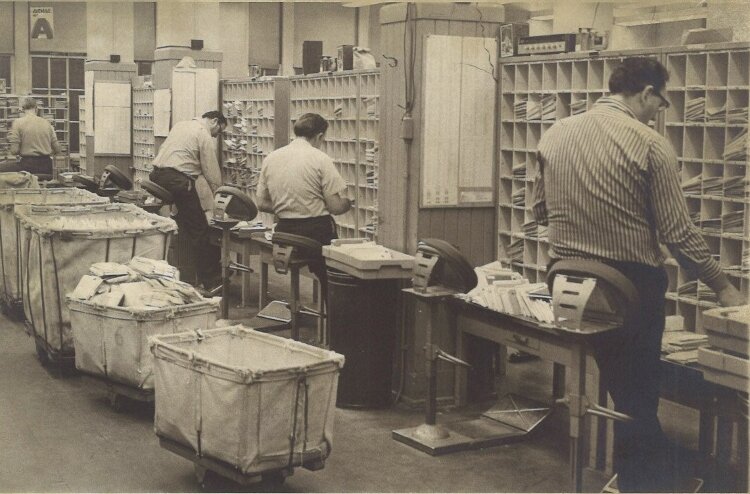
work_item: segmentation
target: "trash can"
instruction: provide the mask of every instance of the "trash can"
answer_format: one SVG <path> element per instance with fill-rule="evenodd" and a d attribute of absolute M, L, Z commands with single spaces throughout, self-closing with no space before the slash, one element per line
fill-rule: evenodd
<path fill-rule="evenodd" d="M 392 405 L 392 384 L 393 362 L 400 319 L 401 280 L 411 277 L 412 256 L 393 251 L 363 239 L 358 239 L 357 243 L 350 240 L 334 241 L 333 245 L 323 247 L 323 254 L 326 259 L 328 280 L 327 295 L 327 320 L 331 349 L 345 356 L 348 364 L 341 371 L 336 405 L 343 408 L 382 408 Z"/>

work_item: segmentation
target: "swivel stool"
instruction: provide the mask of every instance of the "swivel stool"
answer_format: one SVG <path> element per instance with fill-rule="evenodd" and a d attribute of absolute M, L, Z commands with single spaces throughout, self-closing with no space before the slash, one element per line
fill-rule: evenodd
<path fill-rule="evenodd" d="M 322 344 L 326 344 L 325 329 L 325 317 L 323 307 L 323 295 L 319 296 L 319 306 L 317 311 L 302 306 L 300 302 L 299 279 L 300 269 L 307 266 L 312 262 L 322 261 L 322 244 L 314 240 L 304 236 L 280 232 L 274 232 L 271 240 L 273 247 L 273 263 L 275 271 L 280 274 L 290 274 L 290 299 L 288 303 L 291 318 L 290 323 L 292 339 L 299 340 L 299 314 L 311 315 L 318 318 L 318 341 Z"/>

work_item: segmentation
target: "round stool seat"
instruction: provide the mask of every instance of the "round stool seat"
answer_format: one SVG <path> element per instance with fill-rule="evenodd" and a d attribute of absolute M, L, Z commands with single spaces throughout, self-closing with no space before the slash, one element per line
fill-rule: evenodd
<path fill-rule="evenodd" d="M 214 199 L 217 206 L 223 207 L 224 216 L 239 221 L 251 221 L 257 216 L 258 212 L 257 208 L 251 197 L 239 188 L 230 186 L 221 186 L 216 190 Z"/>
<path fill-rule="evenodd" d="M 601 283 L 601 287 L 611 301 L 617 304 L 621 315 L 628 316 L 635 312 L 640 302 L 640 297 L 633 283 L 621 272 L 613 267 L 599 261 L 580 259 L 564 259 L 554 263 L 547 275 L 547 282 L 550 294 L 552 294 L 556 274 L 575 276 L 582 278 L 594 278 Z"/>
<path fill-rule="evenodd" d="M 305 236 L 281 232 L 274 232 L 271 239 L 271 243 L 281 246 L 292 246 L 298 258 L 302 256 L 312 258 L 318 258 L 322 256 L 322 244 L 315 240 Z"/>
<path fill-rule="evenodd" d="M 149 180 L 143 180 L 139 183 L 143 189 L 157 199 L 162 203 L 166 205 L 170 205 L 174 202 L 174 198 L 172 194 L 166 189 L 155 183 Z"/>
<path fill-rule="evenodd" d="M 100 182 L 101 188 L 105 188 L 108 180 L 110 182 L 118 188 L 124 190 L 131 190 L 133 186 L 132 180 L 114 165 L 107 165 L 104 169 Z"/>
<path fill-rule="evenodd" d="M 478 284 L 478 279 L 473 267 L 459 250 L 448 242 L 441 239 L 430 238 L 419 241 L 417 250 L 425 251 L 438 255 L 439 259 L 432 273 L 430 284 L 435 283 L 465 293 L 473 289 Z"/>
<path fill-rule="evenodd" d="M 92 177 L 80 174 L 76 174 L 71 177 L 72 181 L 76 182 L 78 184 L 84 189 L 91 192 L 96 192 L 99 187 L 99 185 Z"/>

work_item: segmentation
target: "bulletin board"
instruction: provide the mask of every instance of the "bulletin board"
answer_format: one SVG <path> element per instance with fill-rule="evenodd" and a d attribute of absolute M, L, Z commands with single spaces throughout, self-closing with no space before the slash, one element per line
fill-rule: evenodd
<path fill-rule="evenodd" d="M 484 207 L 493 205 L 493 186 L 496 83 L 497 41 L 493 38 L 430 35 L 426 37 L 424 60 L 424 97 L 422 131 L 422 157 L 420 203 L 421 207 Z"/>
<path fill-rule="evenodd" d="M 172 124 L 197 117 L 208 111 L 217 110 L 219 103 L 219 75 L 217 69 L 201 68 L 174 68 L 172 74 Z"/>
<path fill-rule="evenodd" d="M 84 86 L 85 96 L 85 113 L 86 117 L 85 126 L 85 136 L 94 136 L 94 117 L 93 119 L 94 111 L 94 81 L 95 71 L 86 71 L 85 74 Z"/>
<path fill-rule="evenodd" d="M 131 155 L 131 86 L 129 81 L 112 81 L 110 82 L 94 82 L 94 150 L 95 154 Z"/>

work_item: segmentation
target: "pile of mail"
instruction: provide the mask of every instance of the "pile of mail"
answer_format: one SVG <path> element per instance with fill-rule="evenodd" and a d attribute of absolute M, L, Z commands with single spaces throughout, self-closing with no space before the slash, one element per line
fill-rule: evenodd
<path fill-rule="evenodd" d="M 548 296 L 536 294 L 546 291 L 546 283 L 531 283 L 520 275 L 505 268 L 497 261 L 475 269 L 478 279 L 478 283 L 476 287 L 466 294 L 456 295 L 471 302 L 498 312 L 521 316 L 551 324 L 554 320 L 551 304 Z"/>
<path fill-rule="evenodd" d="M 206 300 L 190 285 L 179 280 L 178 270 L 164 261 L 135 257 L 126 264 L 110 262 L 95 263 L 90 267 L 89 274 L 82 277 L 77 286 L 68 296 L 75 300 L 85 300 L 97 305 L 112 307 L 160 308 L 194 303 Z"/>

